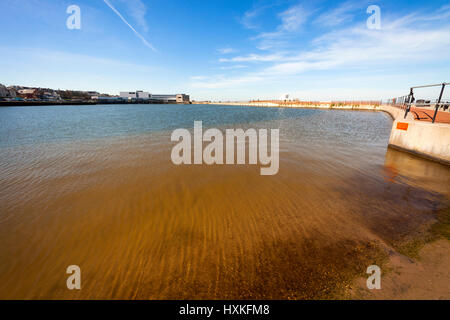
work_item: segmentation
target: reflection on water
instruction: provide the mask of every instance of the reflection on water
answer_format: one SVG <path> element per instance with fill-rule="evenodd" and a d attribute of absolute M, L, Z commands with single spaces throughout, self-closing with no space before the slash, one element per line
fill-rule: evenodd
<path fill-rule="evenodd" d="M 393 180 L 405 181 L 409 184 L 422 188 L 445 194 L 448 198 L 450 195 L 450 177 L 448 167 L 432 161 L 426 161 L 416 156 L 390 148 L 387 150 L 385 163 L 386 173 L 391 176 Z"/>
<path fill-rule="evenodd" d="M 0 298 L 159 299 L 170 298 L 333 298 L 356 275 L 364 272 L 367 266 L 379 261 L 383 247 L 435 221 L 435 212 L 448 200 L 450 169 L 419 159 L 410 160 L 409 155 L 386 149 L 391 123 L 387 116 L 380 113 L 341 111 L 322 111 L 299 116 L 271 117 L 249 121 L 237 127 L 280 128 L 280 172 L 274 176 L 260 176 L 258 166 L 239 165 L 231 166 L 174 166 L 170 160 L 170 131 L 157 131 L 119 137 L 108 137 L 29 144 L 10 144 L 0 150 Z M 82 291 L 69 291 L 66 287 L 66 267 L 73 264 L 81 266 Z M 219 126 L 231 127 L 226 121 Z M 278 115 L 285 111 L 275 109 Z"/>

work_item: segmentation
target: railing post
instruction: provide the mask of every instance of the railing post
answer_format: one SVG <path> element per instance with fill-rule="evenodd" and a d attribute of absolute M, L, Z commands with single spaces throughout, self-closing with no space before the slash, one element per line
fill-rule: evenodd
<path fill-rule="evenodd" d="M 442 87 L 439 98 L 436 104 L 435 111 L 432 121 L 432 123 L 435 123 L 435 121 L 439 107 L 443 94 L 445 87 L 446 83 L 444 83 L 443 82 Z"/>
<path fill-rule="evenodd" d="M 408 97 L 407 104 L 404 117 L 406 120 L 407 115 L 410 110 L 410 108 L 412 101 L 411 101 L 413 97 L 413 88 L 410 88 L 410 93 Z"/>

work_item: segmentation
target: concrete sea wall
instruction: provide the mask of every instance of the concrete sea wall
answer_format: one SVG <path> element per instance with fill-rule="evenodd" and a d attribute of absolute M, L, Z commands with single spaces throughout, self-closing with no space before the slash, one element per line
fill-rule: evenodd
<path fill-rule="evenodd" d="M 394 120 L 389 141 L 389 147 L 403 151 L 445 164 L 450 166 L 450 125 L 419 121 L 415 121 L 411 113 L 404 117 L 405 111 L 401 109 L 383 104 L 380 109 L 390 114 Z"/>
<path fill-rule="evenodd" d="M 393 148 L 408 152 L 446 164 L 450 166 L 450 125 L 446 124 L 433 123 L 398 119 L 394 121 L 389 141 L 389 146 Z"/>

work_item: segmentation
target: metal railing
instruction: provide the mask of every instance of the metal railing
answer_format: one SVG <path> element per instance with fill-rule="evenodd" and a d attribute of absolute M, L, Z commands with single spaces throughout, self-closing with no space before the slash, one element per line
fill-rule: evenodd
<path fill-rule="evenodd" d="M 416 107 L 430 107 L 434 105 L 435 109 L 432 119 L 432 123 L 435 123 L 438 112 L 440 107 L 449 107 L 449 102 L 442 102 L 442 98 L 444 93 L 445 87 L 450 84 L 450 83 L 443 83 L 441 84 L 436 84 L 417 86 L 410 88 L 410 93 L 407 95 L 393 99 L 392 104 L 395 106 L 405 110 L 404 118 L 406 118 L 408 113 L 411 111 L 411 106 L 413 105 Z M 441 87 L 440 93 L 438 98 L 435 103 L 433 103 L 429 100 L 421 99 L 416 101 L 414 97 L 414 91 L 415 89 L 435 87 L 440 87 Z"/>

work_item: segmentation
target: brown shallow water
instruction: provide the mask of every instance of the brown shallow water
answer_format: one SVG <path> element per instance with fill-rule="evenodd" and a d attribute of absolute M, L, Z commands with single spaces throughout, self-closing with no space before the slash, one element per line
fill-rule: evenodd
<path fill-rule="evenodd" d="M 329 115 L 319 120 L 324 123 L 324 139 L 312 134 L 303 139 L 301 132 L 291 120 L 263 123 L 257 126 L 281 127 L 280 172 L 274 176 L 260 176 L 258 166 L 241 165 L 223 166 L 174 166 L 170 160 L 170 133 L 164 132 L 125 137 L 3 148 L 1 157 L 0 216 L 0 298 L 5 299 L 229 299 L 303 299 L 340 297 L 347 286 L 371 264 L 382 264 L 385 259 L 384 248 L 421 232 L 436 221 L 436 212 L 446 206 L 450 192 L 450 169 L 440 165 L 385 148 L 391 122 L 385 114 L 363 114 L 362 122 L 373 116 L 381 124 L 379 141 L 374 143 L 367 136 L 335 136 L 326 130 Z M 66 268 L 70 265 L 79 265 L 82 273 L 82 290 L 69 291 L 66 287 Z"/>

